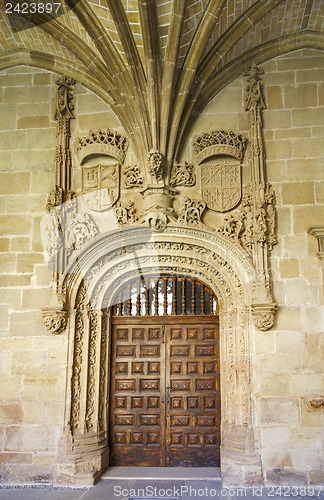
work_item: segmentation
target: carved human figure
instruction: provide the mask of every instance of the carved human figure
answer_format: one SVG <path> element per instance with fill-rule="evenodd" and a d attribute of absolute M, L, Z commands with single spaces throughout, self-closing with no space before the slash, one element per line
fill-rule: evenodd
<path fill-rule="evenodd" d="M 253 217 L 252 208 L 249 204 L 244 207 L 243 219 L 245 228 L 242 237 L 243 242 L 247 247 L 251 248 L 253 244 Z"/>
<path fill-rule="evenodd" d="M 266 211 L 262 203 L 261 202 L 258 206 L 256 214 L 256 225 L 257 223 L 256 233 L 257 241 L 260 242 L 265 242 L 266 238 L 267 228 L 267 222 L 266 224 L 267 215 Z"/>

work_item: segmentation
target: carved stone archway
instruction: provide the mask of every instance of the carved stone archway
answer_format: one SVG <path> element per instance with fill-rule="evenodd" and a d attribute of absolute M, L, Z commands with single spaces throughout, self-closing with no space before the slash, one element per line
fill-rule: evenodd
<path fill-rule="evenodd" d="M 68 314 L 69 358 L 67 370 L 66 417 L 61 442 L 61 463 L 57 468 L 56 483 L 91 483 L 109 466 L 109 448 L 107 432 L 109 395 L 110 317 L 109 306 L 118 287 L 136 276 L 148 276 L 159 273 L 179 274 L 198 279 L 207 284 L 218 298 L 220 309 L 220 368 L 222 401 L 221 448 L 221 467 L 224 484 L 232 485 L 244 482 L 258 482 L 262 476 L 260 458 L 257 448 L 257 435 L 251 409 L 254 405 L 251 378 L 250 350 L 252 333 L 254 329 L 251 310 L 253 284 L 255 280 L 255 271 L 243 250 L 222 235 L 207 230 L 180 226 L 169 226 L 164 233 L 145 233 L 144 227 L 132 226 L 120 231 L 100 235 L 84 248 L 66 274 L 65 283 L 68 300 Z"/>

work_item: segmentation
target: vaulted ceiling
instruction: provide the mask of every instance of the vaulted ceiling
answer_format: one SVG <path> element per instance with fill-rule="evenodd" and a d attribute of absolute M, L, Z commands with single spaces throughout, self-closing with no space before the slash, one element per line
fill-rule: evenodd
<path fill-rule="evenodd" d="M 12 30 L 13 18 L 9 19 L 4 6 L 0 5 L 0 69 L 20 64 L 40 67 L 73 77 L 93 91 L 112 107 L 130 139 L 139 161 L 145 161 L 148 151 L 156 148 L 171 162 L 179 153 L 189 127 L 207 103 L 226 85 L 243 73 L 252 62 L 261 63 L 278 55 L 306 47 L 324 49 L 324 2 L 319 0 L 86 0 L 62 0 L 65 14 L 51 20 L 46 14 L 35 14 L 32 19 L 37 25 L 33 24 L 21 14 L 15 17 L 16 30 Z"/>

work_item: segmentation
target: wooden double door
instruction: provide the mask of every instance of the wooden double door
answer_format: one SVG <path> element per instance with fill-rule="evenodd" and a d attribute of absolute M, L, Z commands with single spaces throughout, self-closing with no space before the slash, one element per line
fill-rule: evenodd
<path fill-rule="evenodd" d="M 219 466 L 220 430 L 219 340 L 218 316 L 210 315 L 180 316 L 170 315 L 168 316 L 117 316 L 113 318 L 112 339 L 110 437 L 111 465 L 148 466 Z"/>

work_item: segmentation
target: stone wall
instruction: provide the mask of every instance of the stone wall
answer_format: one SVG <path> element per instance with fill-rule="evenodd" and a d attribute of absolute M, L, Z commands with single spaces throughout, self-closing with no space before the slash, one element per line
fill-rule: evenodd
<path fill-rule="evenodd" d="M 276 192 L 278 221 L 278 242 L 271 254 L 271 270 L 274 282 L 274 297 L 279 309 L 275 327 L 267 332 L 256 331 L 253 339 L 252 364 L 252 388 L 255 423 L 260 430 L 259 442 L 265 478 L 270 483 L 323 482 L 323 409 L 313 409 L 309 403 L 312 398 L 323 395 L 323 332 L 324 316 L 322 271 L 315 238 L 306 233 L 310 225 L 323 224 L 324 186 L 323 151 L 323 128 L 324 89 L 323 80 L 324 56 L 315 51 L 305 50 L 272 60 L 263 65 L 265 72 L 263 79 L 267 108 L 263 114 L 268 177 Z M 53 118 L 55 109 L 56 75 L 40 70 L 18 67 L 1 73 L 0 144 L 1 148 L 0 221 L 3 235 L 0 240 L 1 276 L 0 306 L 1 310 L 0 367 L 1 402 L 0 407 L 0 472 L 4 482 L 52 482 L 58 455 L 58 442 L 64 421 L 67 353 L 66 336 L 50 336 L 43 323 L 41 309 L 48 302 L 51 274 L 44 263 L 39 226 L 44 210 L 47 194 L 54 184 L 55 122 Z M 209 104 L 194 125 L 183 153 L 183 159 L 190 160 L 192 143 L 200 132 L 223 129 L 248 135 L 248 117 L 243 106 L 245 79 L 240 78 L 225 89 Z M 92 128 L 115 128 L 121 131 L 118 121 L 103 102 L 80 85 L 75 86 L 75 120 L 71 121 L 72 136 L 82 135 Z M 198 188 L 188 188 L 188 196 L 200 198 Z M 74 169 L 74 184 L 80 186 L 80 169 Z"/>
<path fill-rule="evenodd" d="M 324 320 L 323 277 L 320 259 L 317 255 L 317 242 L 315 237 L 308 234 L 310 225 L 324 225 L 324 152 L 323 148 L 324 84 L 324 55 L 314 50 L 304 50 L 277 58 L 262 65 L 264 69 L 263 81 L 267 108 L 263 113 L 268 179 L 276 193 L 278 243 L 271 253 L 271 271 L 273 279 L 274 299 L 279 306 L 276 323 L 269 332 L 255 332 L 252 357 L 253 369 L 252 377 L 256 411 L 255 417 L 260 429 L 261 454 L 265 477 L 271 483 L 291 484 L 323 482 L 324 414 L 323 408 L 315 410 L 309 404 L 310 399 L 324 395 Z M 183 154 L 184 159 L 190 156 L 193 142 L 200 133 L 222 128 L 239 132 L 248 137 L 248 115 L 243 110 L 245 79 L 241 77 L 221 92 L 206 108 L 195 124 Z"/>

